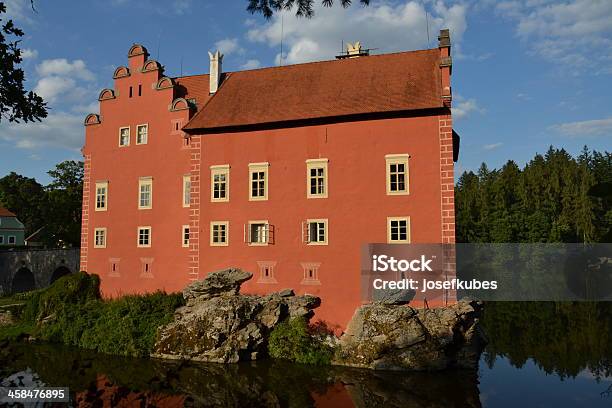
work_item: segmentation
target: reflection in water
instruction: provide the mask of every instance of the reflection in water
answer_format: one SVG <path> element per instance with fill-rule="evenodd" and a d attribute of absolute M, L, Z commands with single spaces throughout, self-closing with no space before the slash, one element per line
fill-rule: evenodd
<path fill-rule="evenodd" d="M 485 359 L 492 366 L 496 358 L 502 356 L 508 358 L 513 366 L 520 368 L 531 358 L 546 374 L 555 374 L 562 378 L 575 377 L 586 369 L 597 378 L 612 376 L 612 303 L 606 302 L 491 302 L 486 305 L 483 323 L 490 340 L 486 350 Z"/>
<path fill-rule="evenodd" d="M 69 386 L 75 405 L 88 407 L 101 406 L 161 406 L 242 407 L 473 407 L 480 407 L 476 374 L 466 372 L 410 374 L 330 367 L 313 367 L 275 362 L 263 362 L 236 365 L 198 364 L 105 356 L 81 350 L 49 345 L 12 344 L 0 352 L 0 377 L 4 378 L 29 369 L 44 383 L 50 386 Z"/>
<path fill-rule="evenodd" d="M 612 379 L 612 303 L 532 303 L 488 303 L 483 321 L 490 340 L 478 374 L 462 371 L 438 373 L 412 373 L 384 372 L 334 367 L 313 367 L 270 361 L 231 365 L 201 364 L 110 356 L 54 345 L 16 344 L 0 345 L 0 380 L 4 383 L 31 385 L 69 386 L 74 406 L 92 407 L 141 406 L 171 407 L 182 406 L 213 407 L 428 407 L 432 408 L 544 406 L 565 407 L 612 407 L 611 385 Z"/>

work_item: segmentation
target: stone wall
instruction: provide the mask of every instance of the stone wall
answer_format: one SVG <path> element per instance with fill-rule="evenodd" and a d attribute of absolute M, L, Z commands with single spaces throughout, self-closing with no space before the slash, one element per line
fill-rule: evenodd
<path fill-rule="evenodd" d="M 73 273 L 79 271 L 79 248 L 72 248 L 70 249 L 64 249 L 42 250 L 36 249 L 0 251 L 0 295 L 12 293 L 16 285 L 21 288 L 36 289 L 47 287 L 52 281 L 66 273 Z"/>

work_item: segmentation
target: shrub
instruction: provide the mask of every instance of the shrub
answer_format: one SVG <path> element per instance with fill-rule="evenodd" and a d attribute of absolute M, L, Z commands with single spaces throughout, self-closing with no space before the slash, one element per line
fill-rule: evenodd
<path fill-rule="evenodd" d="M 311 335 L 306 319 L 301 318 L 295 318 L 290 320 L 286 320 L 274 328 L 270 335 L 268 347 L 269 355 L 274 358 L 287 360 L 305 364 L 325 365 L 330 364 L 333 353 L 333 348 L 326 344 L 321 337 Z"/>
<path fill-rule="evenodd" d="M 31 292 L 26 299 L 26 306 L 23 313 L 23 320 L 31 323 L 35 323 L 44 318 L 60 312 L 66 305 L 81 304 L 100 299 L 100 281 L 98 275 L 90 275 L 84 272 L 73 274 L 62 277 L 56 281 L 49 287 Z"/>
<path fill-rule="evenodd" d="M 184 301 L 180 294 L 167 294 L 160 292 L 143 295 L 132 295 L 110 300 L 101 300 L 99 287 L 100 283 L 98 276 L 82 272 L 60 278 L 48 288 L 34 291 L 24 298 L 26 304 L 19 323 L 0 329 L 0 338 L 14 339 L 29 334 L 42 340 L 90 349 L 109 354 L 140 356 L 150 355 L 155 341 L 158 327 L 166 324 L 171 321 L 175 309 L 183 305 Z"/>
<path fill-rule="evenodd" d="M 110 354 L 138 356 L 148 356 L 152 350 L 156 337 L 158 327 L 166 324 L 171 321 L 175 309 L 183 304 L 183 297 L 179 294 L 166 294 L 162 292 L 157 292 L 152 294 L 140 295 L 131 295 L 108 301 L 95 300 L 82 304 L 70 304 L 63 308 L 54 321 L 41 325 L 37 332 L 38 336 L 44 340 L 76 346 Z"/>

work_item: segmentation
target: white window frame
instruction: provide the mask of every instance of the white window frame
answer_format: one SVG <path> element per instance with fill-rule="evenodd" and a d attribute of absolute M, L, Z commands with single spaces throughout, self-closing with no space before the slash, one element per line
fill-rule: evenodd
<path fill-rule="evenodd" d="M 216 165 L 210 166 L 211 173 L 210 178 L 210 198 L 211 202 L 229 202 L 230 198 L 230 164 L 225 164 L 223 165 Z M 215 198 L 214 195 L 215 182 L 214 178 L 218 175 L 225 175 L 225 198 Z"/>
<path fill-rule="evenodd" d="M 324 198 L 328 198 L 328 158 L 321 158 L 319 159 L 312 159 L 306 160 L 306 178 L 307 198 L 310 199 Z M 320 169 L 323 168 L 323 193 L 311 193 L 311 177 L 310 172 L 314 169 Z"/>
<path fill-rule="evenodd" d="M 148 123 L 144 123 L 146 124 L 140 124 L 136 126 L 136 145 L 141 145 L 148 144 Z M 140 135 L 141 137 L 140 130 L 141 128 L 145 128 L 146 130 L 144 134 L 144 141 L 140 140 Z"/>
<path fill-rule="evenodd" d="M 264 201 L 268 200 L 269 173 L 269 162 L 262 162 L 260 163 L 249 163 L 249 182 L 248 186 L 249 190 L 249 201 Z M 252 186 L 253 182 L 253 172 L 264 172 L 264 196 L 253 196 L 253 190 Z"/>
<path fill-rule="evenodd" d="M 211 221 L 210 224 L 210 246 L 228 246 L 229 244 L 229 221 Z M 214 227 L 217 226 L 224 226 L 225 228 L 225 241 L 221 242 L 214 242 Z"/>
<path fill-rule="evenodd" d="M 119 147 L 126 147 L 130 146 L 130 141 L 131 137 L 130 132 L 131 134 L 131 130 L 129 126 L 124 126 L 119 128 Z M 128 130 L 127 135 L 127 142 L 126 144 L 122 144 L 122 130 L 123 130 L 126 129 Z"/>
<path fill-rule="evenodd" d="M 320 262 L 300 262 L 303 269 L 303 278 L 300 284 L 303 285 L 320 285 L 319 275 L 319 271 L 321 264 Z M 310 276 L 310 272 L 312 272 L 312 276 Z"/>
<path fill-rule="evenodd" d="M 101 227 L 99 228 L 95 228 L 94 231 L 94 243 L 93 247 L 96 248 L 106 248 L 107 242 L 107 228 L 105 227 Z M 103 240 L 102 244 L 98 244 L 98 233 L 102 233 Z"/>
<path fill-rule="evenodd" d="M 183 175 L 182 202 L 182 208 L 186 208 L 190 207 L 191 193 L 191 175 L 187 174 Z"/>
<path fill-rule="evenodd" d="M 329 234 L 328 219 L 307 219 L 303 224 L 303 239 L 306 244 L 314 246 L 321 245 L 328 245 L 329 239 Z M 311 234 L 311 224 L 317 223 L 317 236 L 320 232 L 318 224 L 323 224 L 324 231 L 323 231 L 325 240 L 321 241 L 313 241 Z"/>
<path fill-rule="evenodd" d="M 187 248 L 189 247 L 190 241 L 190 225 L 182 225 L 181 232 L 181 239 L 182 247 Z"/>
<path fill-rule="evenodd" d="M 10 245 L 16 245 L 17 240 L 15 235 L 8 235 L 7 238 L 7 244 Z"/>
<path fill-rule="evenodd" d="M 108 207 L 108 198 L 109 192 L 108 185 L 108 181 L 104 181 L 100 182 L 96 182 L 95 187 L 95 211 L 107 211 Z M 100 189 L 103 188 L 104 190 L 104 206 L 102 207 L 98 207 L 98 198 L 102 195 L 98 193 L 98 189 Z"/>
<path fill-rule="evenodd" d="M 409 165 L 410 154 L 389 154 L 385 156 L 386 168 L 386 191 L 387 195 L 409 195 L 410 176 Z M 403 164 L 405 169 L 404 176 L 404 190 L 399 190 L 393 191 L 391 188 L 391 165 Z"/>
<path fill-rule="evenodd" d="M 245 237 L 245 241 L 247 242 L 249 246 L 265 246 L 269 245 L 270 241 L 270 225 L 268 220 L 250 220 L 246 225 Z M 256 242 L 252 240 L 252 225 L 257 224 L 264 224 L 264 241 L 256 241 Z"/>
<path fill-rule="evenodd" d="M 153 178 L 149 176 L 145 177 L 140 177 L 138 187 L 138 209 L 152 209 L 153 199 Z M 142 187 L 146 185 L 150 186 L 149 187 L 149 201 L 148 205 L 142 205 Z"/>
<path fill-rule="evenodd" d="M 387 242 L 390 244 L 403 244 L 411 242 L 411 225 L 409 216 L 396 216 L 392 217 L 387 217 Z M 395 221 L 406 221 L 406 240 L 392 240 L 392 226 L 391 224 Z"/>
<path fill-rule="evenodd" d="M 0 245 L 3 245 L 4 243 L 4 236 L 2 235 L 0 235 Z"/>
<path fill-rule="evenodd" d="M 256 283 L 265 284 L 273 284 L 278 283 L 275 277 L 275 271 L 277 263 L 276 261 L 257 261 L 259 272 L 259 278 Z"/>
<path fill-rule="evenodd" d="M 152 243 L 152 230 L 151 226 L 138 226 L 137 229 L 137 247 L 140 248 L 150 248 Z M 141 244 L 140 241 L 140 234 L 141 230 L 148 230 L 148 243 L 146 244 Z"/>

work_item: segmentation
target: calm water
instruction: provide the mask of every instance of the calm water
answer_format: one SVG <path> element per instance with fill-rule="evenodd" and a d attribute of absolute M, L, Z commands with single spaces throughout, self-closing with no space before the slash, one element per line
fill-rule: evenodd
<path fill-rule="evenodd" d="M 288 407 L 518 407 L 612 407 L 612 306 L 608 304 L 531 304 L 490 304 L 484 319 L 491 341 L 482 359 L 478 373 L 458 372 L 405 374 L 341 368 L 317 368 L 274 362 L 232 365 L 196 364 L 115 357 L 53 345 L 12 344 L 0 350 L 0 376 L 3 382 L 22 383 L 26 385 L 69 386 L 74 406 L 121 406 Z"/>

